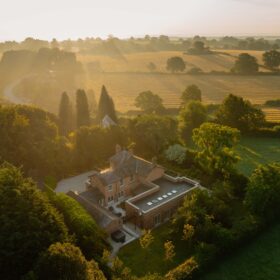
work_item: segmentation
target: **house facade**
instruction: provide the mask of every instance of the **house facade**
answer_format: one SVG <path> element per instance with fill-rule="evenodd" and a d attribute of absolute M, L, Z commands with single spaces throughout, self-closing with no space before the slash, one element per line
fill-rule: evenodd
<path fill-rule="evenodd" d="M 134 155 L 132 151 L 124 150 L 117 144 L 115 154 L 109 160 L 109 168 L 99 172 L 94 172 L 88 178 L 86 191 L 79 193 L 72 192 L 70 195 L 86 207 L 86 208 L 106 231 L 110 233 L 122 227 L 123 223 L 130 222 L 141 228 L 149 229 L 157 226 L 169 220 L 178 207 L 180 206 L 185 196 L 189 194 L 195 189 L 200 187 L 199 183 L 186 177 L 171 177 L 165 173 L 165 169 L 154 161 L 150 162 Z"/>

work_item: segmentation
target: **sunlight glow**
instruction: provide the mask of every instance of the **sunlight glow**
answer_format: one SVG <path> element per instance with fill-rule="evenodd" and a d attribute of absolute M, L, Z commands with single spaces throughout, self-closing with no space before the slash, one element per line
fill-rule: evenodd
<path fill-rule="evenodd" d="M 56 38 L 61 39 L 91 37 L 105 37 L 111 34 L 121 37 L 140 36 L 147 34 L 157 35 L 161 34 L 191 36 L 196 34 L 205 35 L 240 35 L 255 34 L 257 29 L 260 35 L 267 34 L 276 35 L 280 28 L 279 14 L 280 2 L 276 0 L 177 0 L 170 1 L 152 0 L 135 1 L 131 0 L 104 0 L 100 1 L 94 0 L 84 0 L 78 1 L 70 0 L 51 0 L 47 1 L 29 0 L 22 1 L 14 0 L 6 0 L 2 2 L 0 21 L 0 40 L 16 39 L 21 40 L 29 36 L 46 39 Z"/>

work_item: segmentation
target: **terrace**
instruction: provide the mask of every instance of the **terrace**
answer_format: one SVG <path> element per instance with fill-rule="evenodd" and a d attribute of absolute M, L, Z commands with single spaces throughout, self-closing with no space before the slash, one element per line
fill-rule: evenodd
<path fill-rule="evenodd" d="M 190 191 L 192 189 L 198 186 L 198 183 L 187 178 L 183 177 L 173 178 L 167 175 L 163 175 L 165 176 L 153 182 L 154 187 L 145 193 L 143 193 L 140 195 L 133 198 L 127 201 L 136 208 L 144 212 L 148 212 L 148 211 L 161 205 L 168 202 L 173 199 L 183 195 Z"/>

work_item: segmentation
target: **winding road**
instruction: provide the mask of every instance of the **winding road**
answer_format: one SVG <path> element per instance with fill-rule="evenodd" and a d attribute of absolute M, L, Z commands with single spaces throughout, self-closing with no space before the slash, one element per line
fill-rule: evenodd
<path fill-rule="evenodd" d="M 3 97 L 9 101 L 15 104 L 25 104 L 29 102 L 25 99 L 19 97 L 15 95 L 14 90 L 24 79 L 34 76 L 35 75 L 27 75 L 25 76 L 20 78 L 14 81 L 5 87 L 3 91 Z"/>

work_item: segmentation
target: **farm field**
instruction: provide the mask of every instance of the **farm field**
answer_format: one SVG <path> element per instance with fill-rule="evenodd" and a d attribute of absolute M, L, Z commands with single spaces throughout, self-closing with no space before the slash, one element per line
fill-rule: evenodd
<path fill-rule="evenodd" d="M 269 121 L 276 122 L 280 122 L 280 108 L 262 108 L 262 109 L 266 116 L 266 119 Z"/>
<path fill-rule="evenodd" d="M 122 111 L 126 111 L 134 108 L 134 100 L 139 93 L 146 90 L 150 90 L 162 97 L 165 107 L 177 107 L 180 103 L 180 96 L 185 87 L 191 84 L 196 84 L 201 88 L 203 96 L 203 102 L 208 103 L 221 103 L 224 98 L 230 93 L 236 94 L 248 99 L 255 104 L 263 104 L 266 100 L 279 98 L 280 92 L 280 77 L 276 76 L 239 76 L 211 75 L 183 75 L 179 74 L 121 73 L 96 73 L 87 80 L 86 88 L 93 88 L 98 98 L 102 84 L 106 85 L 109 92 L 115 100 L 117 110 Z"/>
<path fill-rule="evenodd" d="M 269 229 L 254 240 L 247 246 L 241 249 L 233 256 L 223 261 L 209 273 L 200 279 L 203 280 L 215 280 L 219 279 L 234 280 L 245 280 L 249 279 L 260 280 L 266 279 L 273 280 L 278 280 L 280 273 L 279 258 L 280 260 L 280 244 L 279 240 L 280 236 L 280 225 L 277 225 Z"/>
<path fill-rule="evenodd" d="M 241 160 L 238 165 L 239 170 L 245 174 L 250 175 L 253 170 L 260 164 L 263 164 L 275 161 L 280 162 L 280 138 L 266 138 L 262 137 L 258 138 L 254 137 L 243 137 L 240 142 L 237 148 L 237 152 L 238 152 Z"/>
<path fill-rule="evenodd" d="M 183 52 L 175 51 L 162 51 L 160 52 L 146 52 L 129 54 L 125 54 L 117 57 L 113 57 L 102 55 L 82 55 L 78 54 L 77 59 L 87 66 L 87 63 L 96 62 L 100 64 L 101 69 L 105 72 L 149 72 L 147 65 L 152 61 L 156 66 L 156 72 L 167 72 L 166 67 L 166 62 L 168 58 L 175 56 L 179 56 L 183 58 L 186 64 L 186 71 L 194 67 L 200 67 L 204 72 L 208 72 L 213 70 L 218 71 L 226 71 L 230 69 L 234 64 L 235 58 L 228 55 L 221 54 L 203 55 L 201 56 L 185 54 Z"/>

